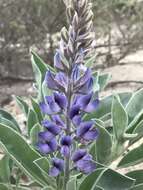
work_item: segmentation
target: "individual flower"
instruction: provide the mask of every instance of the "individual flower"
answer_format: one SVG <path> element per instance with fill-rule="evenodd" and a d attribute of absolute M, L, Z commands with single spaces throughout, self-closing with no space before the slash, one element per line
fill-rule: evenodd
<path fill-rule="evenodd" d="M 55 114 L 61 112 L 61 110 L 66 108 L 67 102 L 65 95 L 61 93 L 57 92 L 53 93 L 53 95 L 49 96 L 47 96 L 45 97 L 45 101 L 44 101 L 40 103 L 40 107 L 41 111 L 45 114 Z"/>
<path fill-rule="evenodd" d="M 52 161 L 52 166 L 49 172 L 49 175 L 55 177 L 57 177 L 64 169 L 64 160 L 57 158 L 53 158 Z"/>
<path fill-rule="evenodd" d="M 65 92 L 67 89 L 68 78 L 67 78 L 66 74 L 62 72 L 58 72 L 57 74 L 53 74 L 52 72 L 48 71 L 47 72 L 45 76 L 45 82 L 47 86 L 49 89 L 58 91 Z"/>
<path fill-rule="evenodd" d="M 63 136 L 61 139 L 61 150 L 60 151 L 63 156 L 68 157 L 70 154 L 70 147 L 72 143 L 72 137 L 70 136 Z"/>
<path fill-rule="evenodd" d="M 90 121 L 84 121 L 86 122 L 81 122 L 79 126 L 77 128 L 76 133 L 77 137 L 84 141 L 91 141 L 96 140 L 99 134 L 97 129 L 93 128 L 94 126 L 94 122 Z"/>
<path fill-rule="evenodd" d="M 99 104 L 99 100 L 97 97 L 94 101 L 93 99 L 92 101 L 93 93 L 89 93 L 88 95 L 81 95 L 78 99 L 76 104 L 78 105 L 76 106 L 79 106 L 81 110 L 85 112 L 90 113 L 96 110 Z"/>
<path fill-rule="evenodd" d="M 36 146 L 38 151 L 42 154 L 45 155 L 46 155 L 53 152 L 57 150 L 57 142 L 55 138 L 51 139 L 50 141 L 46 141 L 45 138 L 45 134 L 40 134 L 39 137 L 39 141 Z"/>
<path fill-rule="evenodd" d="M 74 163 L 76 168 L 81 172 L 85 174 L 88 174 L 93 172 L 96 168 L 96 164 L 93 162 L 92 157 L 90 154 L 89 155 L 85 149 L 80 149 L 78 150 L 73 154 L 72 159 Z"/>
<path fill-rule="evenodd" d="M 54 123 L 56 123 L 56 125 L 57 125 L 61 128 L 65 128 L 65 124 L 61 117 L 58 115 L 52 115 L 51 118 Z"/>
<path fill-rule="evenodd" d="M 60 126 L 57 125 L 53 122 L 47 120 L 43 120 L 45 121 L 42 121 L 42 125 L 47 129 L 46 133 L 50 133 L 54 136 L 58 135 L 59 133 L 60 135 L 61 130 Z"/>
<path fill-rule="evenodd" d="M 91 90 L 93 86 L 92 72 L 91 69 L 87 68 L 85 72 L 84 70 L 84 74 L 77 80 L 76 80 L 74 88 L 74 92 L 78 94 L 78 93 L 83 94 L 89 93 Z"/>

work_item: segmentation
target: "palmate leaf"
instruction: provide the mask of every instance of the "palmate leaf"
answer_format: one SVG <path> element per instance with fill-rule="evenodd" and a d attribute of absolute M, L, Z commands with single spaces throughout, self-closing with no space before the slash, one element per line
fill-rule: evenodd
<path fill-rule="evenodd" d="M 143 161 L 143 144 L 140 145 L 140 146 L 132 150 L 123 157 L 118 166 L 121 167 L 125 167 L 132 166 L 136 164 L 142 163 Z"/>
<path fill-rule="evenodd" d="M 114 134 L 117 140 L 119 140 L 119 141 L 123 139 L 124 134 L 128 125 L 128 117 L 126 112 L 123 106 L 120 101 L 119 97 L 114 96 L 116 97 L 113 98 L 112 109 L 112 116 L 113 128 Z"/>
<path fill-rule="evenodd" d="M 46 180 L 43 176 L 40 169 L 33 163 L 36 159 L 40 158 L 40 155 L 30 147 L 27 143 L 24 138 L 15 131 L 9 127 L 4 125 L 1 125 L 0 123 L 0 141 L 2 146 L 7 153 L 17 164 L 22 170 L 34 180 L 42 186 L 48 185 Z"/>

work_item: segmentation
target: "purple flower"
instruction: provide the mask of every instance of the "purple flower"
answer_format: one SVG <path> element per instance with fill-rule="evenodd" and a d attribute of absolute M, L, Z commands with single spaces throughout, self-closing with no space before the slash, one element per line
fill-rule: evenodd
<path fill-rule="evenodd" d="M 61 59 L 61 57 L 59 51 L 57 51 L 54 57 L 54 67 L 58 69 L 63 71 L 64 69 Z"/>
<path fill-rule="evenodd" d="M 40 153 L 44 155 L 51 153 L 57 150 L 57 142 L 55 138 L 54 138 L 49 141 L 45 141 L 40 139 L 40 140 L 37 144 L 37 148 Z"/>
<path fill-rule="evenodd" d="M 65 74 L 61 72 L 57 73 L 56 75 L 52 73 L 49 71 L 47 71 L 45 78 L 45 82 L 48 88 L 52 90 L 60 91 L 65 92 L 65 87 L 67 87 L 67 78 Z"/>
<path fill-rule="evenodd" d="M 85 73 L 77 80 L 75 85 L 74 88 L 75 93 L 79 93 L 80 92 L 82 94 L 89 93 L 89 90 L 90 92 L 92 85 L 93 87 L 92 78 L 92 73 L 91 69 L 87 68 L 89 69 L 86 69 Z M 83 90 L 85 91 L 82 91 Z"/>
<path fill-rule="evenodd" d="M 71 136 L 63 136 L 61 139 L 61 154 L 66 157 L 68 157 L 70 154 L 70 147 L 72 143 L 72 139 Z"/>
<path fill-rule="evenodd" d="M 65 128 L 65 123 L 64 122 L 59 115 L 52 115 L 51 117 L 53 122 L 57 124 L 55 125 L 57 125 L 61 128 Z"/>
<path fill-rule="evenodd" d="M 97 138 L 99 134 L 97 129 L 93 128 L 94 124 L 95 123 L 91 121 L 87 121 L 85 122 L 81 122 L 81 123 L 77 128 L 76 133 L 78 138 L 80 138 L 85 141 L 92 141 L 96 139 L 97 139 Z"/>
<path fill-rule="evenodd" d="M 66 108 L 67 102 L 65 95 L 64 95 L 61 93 L 55 92 L 54 94 L 50 96 L 46 96 L 45 99 L 45 101 L 40 103 L 40 107 L 41 111 L 45 114 L 51 114 L 49 115 L 61 112 L 62 109 Z"/>
<path fill-rule="evenodd" d="M 79 105 L 73 105 L 70 110 L 70 115 L 69 113 L 70 119 L 72 119 L 76 116 L 79 115 L 80 111 L 80 109 Z"/>
<path fill-rule="evenodd" d="M 64 169 L 64 160 L 56 158 L 53 158 L 52 161 L 52 167 L 49 172 L 49 175 L 55 177 L 57 177 Z"/>
<path fill-rule="evenodd" d="M 78 98 L 77 103 L 77 104 L 80 108 L 82 110 L 88 113 L 90 113 L 96 110 L 99 104 L 99 99 L 92 100 L 93 94 L 94 93 L 91 93 L 87 95 L 82 95 Z"/>
<path fill-rule="evenodd" d="M 89 155 L 85 149 L 80 149 L 78 150 L 73 154 L 72 159 L 75 164 L 75 167 L 81 172 L 85 174 L 88 174 L 92 172 L 96 169 L 96 164 L 93 162 L 92 157 L 90 154 Z"/>
<path fill-rule="evenodd" d="M 47 120 L 43 120 L 45 121 L 42 121 L 42 125 L 49 131 L 45 131 L 48 132 L 56 136 L 57 135 L 61 132 L 61 128 L 53 122 Z"/>

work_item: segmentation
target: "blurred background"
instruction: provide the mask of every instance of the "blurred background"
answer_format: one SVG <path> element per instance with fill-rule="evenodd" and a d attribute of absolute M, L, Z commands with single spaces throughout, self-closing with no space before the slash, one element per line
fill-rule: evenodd
<path fill-rule="evenodd" d="M 65 6 L 62 0 L 0 0 L 0 106 L 8 106 L 6 105 L 14 106 L 11 102 L 13 94 L 18 95 L 26 96 L 33 93 L 32 82 L 33 84 L 33 75 L 30 60 L 30 55 L 29 51 L 31 47 L 42 57 L 47 64 L 53 64 L 53 56 L 59 40 L 60 36 L 59 32 L 62 27 L 67 25 L 65 10 Z M 112 77 L 111 81 L 103 94 L 109 94 L 114 91 L 130 91 L 140 89 L 143 85 L 143 0 L 92 0 L 93 2 L 94 21 L 95 39 L 95 49 L 96 51 L 95 64 L 94 68 L 104 73 L 107 72 L 111 73 Z"/>

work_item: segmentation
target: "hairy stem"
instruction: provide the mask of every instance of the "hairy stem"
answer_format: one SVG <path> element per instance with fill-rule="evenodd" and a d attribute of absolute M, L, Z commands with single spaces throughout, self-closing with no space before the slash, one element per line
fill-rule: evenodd
<path fill-rule="evenodd" d="M 71 129 L 71 122 L 69 116 L 69 112 L 71 104 L 71 99 L 72 95 L 71 90 L 71 84 L 70 79 L 69 77 L 68 86 L 67 95 L 68 103 L 66 113 L 66 135 L 70 135 Z M 70 173 L 70 156 L 69 156 L 65 158 L 65 164 L 64 179 L 63 190 L 67 190 L 67 182 L 69 181 Z"/>

